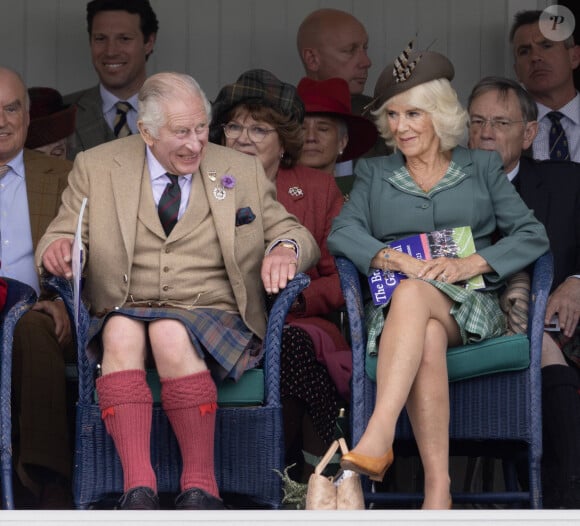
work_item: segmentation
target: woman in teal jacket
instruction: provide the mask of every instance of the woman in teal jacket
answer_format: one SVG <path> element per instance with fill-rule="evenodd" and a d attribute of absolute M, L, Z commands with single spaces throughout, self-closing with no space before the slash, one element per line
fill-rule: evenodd
<path fill-rule="evenodd" d="M 381 480 L 393 459 L 392 446 L 397 419 L 404 406 L 408 411 L 424 469 L 425 483 L 423 508 L 438 509 L 451 507 L 449 468 L 449 399 L 446 360 L 447 347 L 502 335 L 505 330 L 505 318 L 500 308 L 496 291 L 507 277 L 529 265 L 549 248 L 545 230 L 522 201 L 505 176 L 499 156 L 494 152 L 470 151 L 457 145 L 465 133 L 467 116 L 449 82 L 455 73 L 447 57 L 434 52 L 409 53 L 409 48 L 392 64 L 387 66 L 377 81 L 373 111 L 380 134 L 396 150 L 392 156 L 361 160 L 357 163 L 355 184 L 348 202 L 334 221 L 327 245 L 333 254 L 349 258 L 364 275 L 374 268 L 402 272 L 409 277 L 397 286 L 384 316 L 376 317 L 382 332 L 378 342 L 377 397 L 374 410 L 364 434 L 354 449 L 342 458 L 341 466 Z M 461 226 L 471 226 L 477 253 L 464 258 L 440 258 L 424 261 L 387 247 L 388 243 L 410 235 Z M 482 291 L 468 291 L 455 283 L 483 274 L 487 287 Z M 498 231 L 502 236 L 494 243 Z"/>

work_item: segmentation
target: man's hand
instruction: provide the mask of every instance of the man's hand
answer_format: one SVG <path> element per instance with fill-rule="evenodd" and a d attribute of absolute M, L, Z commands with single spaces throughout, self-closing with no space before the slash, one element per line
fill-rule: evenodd
<path fill-rule="evenodd" d="M 550 296 L 548 300 L 546 311 L 545 324 L 549 323 L 555 313 L 557 312 L 561 331 L 566 337 L 572 337 L 580 319 L 580 278 L 571 277 L 562 282 Z"/>
<path fill-rule="evenodd" d="M 285 288 L 287 284 L 296 274 L 297 262 L 297 258 L 294 250 L 278 245 L 270 253 L 265 256 L 262 264 L 261 275 L 265 289 L 268 294 L 277 294 L 281 289 Z"/>
<path fill-rule="evenodd" d="M 63 277 L 70 280 L 72 277 L 71 254 L 72 240 L 67 238 L 61 238 L 63 239 L 58 239 L 50 244 L 42 256 L 42 261 L 43 265 L 47 271 L 56 276 Z"/>
<path fill-rule="evenodd" d="M 70 343 L 72 339 L 70 320 L 63 301 L 56 300 L 58 301 L 38 301 L 32 308 L 32 310 L 40 311 L 46 313 L 53 319 L 55 326 L 55 333 L 60 344 L 64 346 Z"/>

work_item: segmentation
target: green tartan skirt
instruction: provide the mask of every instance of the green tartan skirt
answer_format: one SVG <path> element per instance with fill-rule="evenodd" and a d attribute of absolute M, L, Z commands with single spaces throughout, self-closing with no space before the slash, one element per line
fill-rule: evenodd
<path fill-rule="evenodd" d="M 491 338 L 498 337 L 504 334 L 506 330 L 506 318 L 500 307 L 498 295 L 495 291 L 470 291 L 459 286 L 434 280 L 425 280 L 453 300 L 450 313 L 458 324 L 463 344 L 473 343 Z M 368 333 L 367 346 L 367 354 L 371 356 L 378 355 L 378 343 L 384 324 L 386 313 L 389 303 L 377 307 L 371 301 L 365 307 L 365 320 Z"/>

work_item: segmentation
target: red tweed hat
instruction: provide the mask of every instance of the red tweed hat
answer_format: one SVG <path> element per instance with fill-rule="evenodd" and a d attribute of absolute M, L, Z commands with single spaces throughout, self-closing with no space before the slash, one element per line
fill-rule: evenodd
<path fill-rule="evenodd" d="M 298 94 L 304 103 L 307 117 L 309 113 L 328 114 L 344 120 L 348 129 L 349 141 L 339 161 L 346 161 L 360 157 L 365 153 L 375 144 L 378 134 L 376 127 L 372 122 L 364 117 L 354 115 L 351 110 L 351 97 L 347 82 L 341 78 L 335 78 L 319 81 L 304 77 L 300 81 L 297 87 Z"/>
<path fill-rule="evenodd" d="M 30 122 L 25 147 L 32 149 L 52 143 L 67 137 L 75 132 L 75 123 L 76 107 L 72 105 L 64 105 L 62 96 L 57 90 L 46 87 L 32 87 L 28 89 L 30 101 Z"/>

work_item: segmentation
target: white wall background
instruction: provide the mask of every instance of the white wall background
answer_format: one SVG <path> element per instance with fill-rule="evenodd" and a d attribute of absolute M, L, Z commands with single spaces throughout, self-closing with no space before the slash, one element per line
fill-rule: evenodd
<path fill-rule="evenodd" d="M 296 83 L 304 75 L 295 45 L 296 29 L 307 14 L 320 7 L 332 7 L 351 12 L 366 26 L 370 39 L 369 55 L 373 63 L 365 92 L 372 95 L 375 82 L 384 66 L 394 58 L 417 32 L 417 48 L 423 48 L 434 42 L 431 48 L 447 55 L 455 65 L 456 73 L 454 84 L 464 103 L 472 86 L 483 76 L 493 74 L 513 76 L 508 34 L 514 13 L 522 9 L 541 9 L 554 2 L 547 0 L 150 0 L 160 22 L 157 44 L 148 64 L 149 74 L 170 69 L 188 73 L 197 79 L 210 99 L 214 98 L 223 84 L 232 82 L 245 70 L 258 67 L 267 69 L 286 82 Z M 97 79 L 91 65 L 86 28 L 86 0 L 0 0 L 0 65 L 14 68 L 22 74 L 28 86 L 53 86 L 64 94 L 96 84 Z"/>

